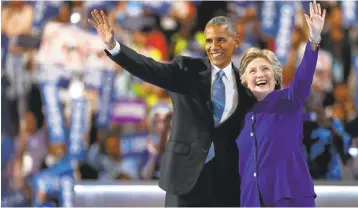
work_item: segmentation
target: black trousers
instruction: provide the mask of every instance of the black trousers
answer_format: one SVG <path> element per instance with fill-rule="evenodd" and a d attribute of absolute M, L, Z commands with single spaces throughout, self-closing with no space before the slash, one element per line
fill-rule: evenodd
<path fill-rule="evenodd" d="M 234 178 L 228 178 L 224 175 L 218 174 L 222 170 L 218 170 L 215 166 L 213 161 L 209 161 L 209 162 L 205 164 L 203 169 L 200 175 L 198 180 L 191 191 L 184 195 L 175 195 L 167 193 L 165 200 L 165 206 L 168 207 L 228 207 L 239 206 L 239 200 L 240 196 L 239 189 L 239 184 L 237 184 Z"/>

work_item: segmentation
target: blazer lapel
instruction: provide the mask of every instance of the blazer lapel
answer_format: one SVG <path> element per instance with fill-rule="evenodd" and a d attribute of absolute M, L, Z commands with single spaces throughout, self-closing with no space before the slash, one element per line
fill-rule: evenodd
<path fill-rule="evenodd" d="M 226 123 L 231 123 L 231 121 L 235 116 L 236 112 L 238 112 L 238 108 L 240 108 L 241 102 L 240 102 L 242 98 L 240 91 L 242 91 L 242 86 L 240 78 L 239 71 L 232 62 L 232 67 L 235 75 L 236 76 L 232 78 L 236 80 L 236 81 L 238 96 L 238 104 L 237 104 L 235 112 L 228 118 L 222 123 L 217 127 L 220 128 L 226 128 L 223 126 L 226 126 Z"/>
<path fill-rule="evenodd" d="M 238 96 L 238 104 L 237 104 L 235 112 L 218 127 L 221 128 L 225 128 L 226 124 L 230 124 L 234 120 L 238 113 L 243 112 L 245 112 L 244 108 L 245 109 L 251 106 L 255 101 L 256 100 L 254 96 L 250 90 L 242 85 L 241 82 L 240 78 L 239 69 L 234 66 L 236 65 L 232 64 L 233 69 L 234 71 L 237 88 Z"/>
<path fill-rule="evenodd" d="M 200 91 L 200 95 L 205 103 L 207 111 L 208 114 L 211 119 L 213 119 L 213 115 L 212 117 L 213 111 L 212 107 L 211 94 L 211 75 L 212 71 L 210 63 L 208 58 L 204 58 L 204 65 L 205 69 L 203 71 L 199 72 L 201 87 Z"/>
<path fill-rule="evenodd" d="M 239 98 L 244 99 L 242 92 L 246 94 L 251 100 L 255 102 L 256 100 L 256 99 L 251 91 L 246 87 L 241 84 L 240 74 L 239 73 L 239 69 L 234 66 L 236 65 L 232 65 L 235 74 L 237 87 L 239 99 L 238 105 L 243 102 L 245 101 L 243 100 L 239 100 L 241 99 Z"/>
<path fill-rule="evenodd" d="M 202 98 L 202 99 L 206 106 L 208 118 L 209 118 L 212 124 L 213 124 L 213 107 L 211 97 L 211 78 L 212 70 L 211 65 L 208 58 L 204 58 L 203 62 L 204 64 L 203 68 L 204 68 L 200 73 L 199 71 L 200 88 L 199 86 L 200 93 L 199 93 Z M 241 82 L 238 67 L 237 69 L 233 63 L 232 65 L 234 72 L 236 81 L 238 94 L 238 104 L 237 108 L 244 107 L 242 106 L 246 103 L 250 103 L 255 102 L 255 98 L 251 91 L 242 85 Z M 224 123 L 219 126 L 221 126 L 226 122 L 231 120 L 229 117 Z"/>

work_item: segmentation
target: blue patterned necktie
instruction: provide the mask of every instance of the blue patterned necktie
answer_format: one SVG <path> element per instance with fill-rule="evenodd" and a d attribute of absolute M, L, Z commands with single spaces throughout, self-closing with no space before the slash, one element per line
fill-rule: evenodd
<path fill-rule="evenodd" d="M 223 114 L 225 106 L 225 86 L 222 79 L 225 74 L 224 71 L 220 70 L 220 71 L 216 73 L 216 78 L 213 84 L 212 89 L 213 87 L 212 94 L 213 114 L 215 128 L 219 124 Z M 212 143 L 207 157 L 206 162 L 210 161 L 215 155 L 215 152 L 213 143 Z"/>
<path fill-rule="evenodd" d="M 224 71 L 220 70 L 220 71 L 216 73 L 216 78 L 213 84 L 212 101 L 213 107 L 213 111 L 214 121 L 215 127 L 219 124 L 223 114 L 225 106 L 225 86 L 222 78 L 225 74 Z"/>

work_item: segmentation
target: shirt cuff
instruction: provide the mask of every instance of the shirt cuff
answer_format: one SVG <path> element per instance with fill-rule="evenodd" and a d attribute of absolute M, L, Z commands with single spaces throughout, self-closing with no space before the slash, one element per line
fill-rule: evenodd
<path fill-rule="evenodd" d="M 111 50 L 107 49 L 107 50 L 112 56 L 116 55 L 120 53 L 120 43 L 119 45 L 118 41 L 114 41 L 117 43 L 115 43 L 115 47 L 112 49 Z"/>

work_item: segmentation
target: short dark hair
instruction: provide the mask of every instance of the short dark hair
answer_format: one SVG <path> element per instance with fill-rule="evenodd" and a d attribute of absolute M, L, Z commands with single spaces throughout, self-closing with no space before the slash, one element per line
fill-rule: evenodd
<path fill-rule="evenodd" d="M 211 25 L 222 26 L 226 26 L 231 33 L 235 36 L 237 35 L 237 31 L 235 23 L 229 18 L 224 16 L 217 16 L 208 21 L 208 24 L 207 22 L 206 27 L 210 26 Z"/>

